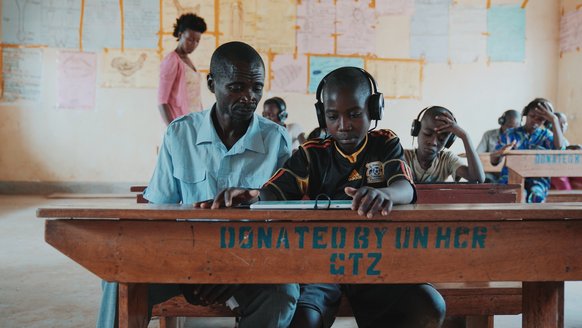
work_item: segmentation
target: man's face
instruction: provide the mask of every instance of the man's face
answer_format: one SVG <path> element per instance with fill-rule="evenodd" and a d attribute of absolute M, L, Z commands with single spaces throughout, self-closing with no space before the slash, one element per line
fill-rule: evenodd
<path fill-rule="evenodd" d="M 435 129 L 445 124 L 443 121 L 434 119 L 435 118 L 431 116 L 425 115 L 421 122 L 421 129 L 418 136 L 418 148 L 420 156 L 425 156 L 428 158 L 432 158 L 438 154 L 444 147 L 451 133 L 444 132 L 442 133 L 437 133 Z"/>
<path fill-rule="evenodd" d="M 219 115 L 229 117 L 231 121 L 249 121 L 252 117 L 258 103 L 262 97 L 265 75 L 263 66 L 258 61 L 252 64 L 239 62 L 234 62 L 221 74 L 213 78 L 213 88 L 211 88 L 216 97 L 217 109 Z"/>
<path fill-rule="evenodd" d="M 354 153 L 367 135 L 370 125 L 370 121 L 366 105 L 366 101 L 369 96 L 365 93 L 355 94 L 354 90 L 346 89 L 342 90 L 335 88 L 324 92 L 323 102 L 325 110 L 324 114 L 328 132 L 335 140 L 342 151 L 348 154 Z"/>
<path fill-rule="evenodd" d="M 277 104 L 269 103 L 264 105 L 264 108 L 262 114 L 263 117 L 268 119 L 278 124 L 282 124 L 279 118 L 279 108 L 275 105 Z"/>

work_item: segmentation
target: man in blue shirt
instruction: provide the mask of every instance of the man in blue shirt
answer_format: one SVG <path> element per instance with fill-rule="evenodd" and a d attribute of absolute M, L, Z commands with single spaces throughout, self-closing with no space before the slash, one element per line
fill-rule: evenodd
<path fill-rule="evenodd" d="M 509 150 L 513 149 L 520 150 L 561 149 L 565 149 L 565 139 L 563 135 L 558 117 L 553 114 L 553 106 L 548 100 L 541 98 L 536 98 L 527 105 L 521 115 L 526 117 L 525 125 L 508 130 L 500 136 L 494 152 L 490 155 L 491 164 L 497 165 Z M 550 178 L 546 177 L 538 178 L 526 178 L 524 185 L 526 193 L 526 202 L 531 203 L 539 203 L 544 202 L 547 196 L 550 185 Z M 508 171 L 507 167 L 503 167 L 500 176 L 499 183 L 508 184 Z M 547 127 L 551 126 L 552 131 Z"/>
<path fill-rule="evenodd" d="M 207 83 L 210 90 L 216 97 L 216 102 L 212 109 L 202 112 L 189 114 L 175 120 L 168 127 L 155 170 L 144 196 L 150 202 L 158 204 L 191 204 L 214 198 L 219 191 L 227 187 L 240 186 L 257 189 L 289 158 L 291 147 L 289 138 L 284 128 L 253 113 L 262 95 L 265 73 L 264 64 L 258 53 L 249 45 L 239 42 L 229 42 L 218 47 L 212 57 Z M 238 327 L 287 327 L 291 321 L 299 293 L 298 284 L 283 285 L 181 285 L 150 285 L 149 300 L 150 311 L 153 306 L 181 293 L 192 303 L 199 305 L 223 304 L 228 300 L 242 316 Z M 116 292 L 108 282 L 104 294 L 104 301 L 109 288 L 109 294 Z M 113 322 L 101 325 L 101 317 L 97 327 L 111 327 Z M 111 308 L 111 294 L 108 301 L 101 306 Z"/>

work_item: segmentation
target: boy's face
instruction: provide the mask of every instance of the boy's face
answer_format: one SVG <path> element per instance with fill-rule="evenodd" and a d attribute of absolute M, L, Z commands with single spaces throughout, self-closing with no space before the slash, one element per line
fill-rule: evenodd
<path fill-rule="evenodd" d="M 267 103 L 269 104 L 265 104 L 263 109 L 262 116 L 278 124 L 282 124 L 279 118 L 279 109 L 276 104 L 271 103 Z"/>
<path fill-rule="evenodd" d="M 420 132 L 418 136 L 418 145 L 419 155 L 422 157 L 433 158 L 444 148 L 445 144 L 449 137 L 451 133 L 439 133 L 435 132 L 435 129 L 445 124 L 443 121 L 434 119 L 434 117 L 425 115 L 421 122 L 421 128 Z"/>
<path fill-rule="evenodd" d="M 528 131 L 532 131 L 544 125 L 545 120 L 542 116 L 535 114 L 533 110 L 529 110 L 527 117 L 526 115 L 525 129 Z"/>
<path fill-rule="evenodd" d="M 354 90 L 347 88 L 341 89 L 332 88 L 325 90 L 323 100 L 325 111 L 324 113 L 328 132 L 335 140 L 342 151 L 348 154 L 355 152 L 367 135 L 370 125 L 370 121 L 366 105 L 366 101 L 369 95 L 365 93 L 355 94 Z"/>

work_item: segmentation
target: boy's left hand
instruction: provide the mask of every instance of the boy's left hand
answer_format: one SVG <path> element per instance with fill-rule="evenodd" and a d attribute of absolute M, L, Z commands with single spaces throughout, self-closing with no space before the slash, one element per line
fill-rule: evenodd
<path fill-rule="evenodd" d="M 389 195 L 377 189 L 369 187 L 362 187 L 358 189 L 350 187 L 346 187 L 344 190 L 347 195 L 353 198 L 352 203 L 352 210 L 357 210 L 360 216 L 365 216 L 371 219 L 375 214 L 380 213 L 384 216 L 387 216 L 390 212 L 394 202 L 390 199 Z"/>
<path fill-rule="evenodd" d="M 457 123 L 454 117 L 450 113 L 444 112 L 445 113 L 440 113 L 434 118 L 438 121 L 445 123 L 435 128 L 435 132 L 440 134 L 441 133 L 451 133 L 459 137 L 459 138 L 463 138 L 465 132 Z"/>

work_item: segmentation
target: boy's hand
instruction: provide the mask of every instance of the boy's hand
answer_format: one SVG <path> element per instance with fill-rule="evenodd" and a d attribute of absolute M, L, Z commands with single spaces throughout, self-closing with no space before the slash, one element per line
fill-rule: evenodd
<path fill-rule="evenodd" d="M 551 104 L 547 102 L 539 102 L 533 110 L 534 114 L 541 117 L 545 120 L 554 123 L 559 122 L 558 118 L 552 113 L 553 109 Z"/>
<path fill-rule="evenodd" d="M 452 115 L 447 112 L 443 113 L 440 113 L 434 118 L 438 121 L 445 123 L 435 129 L 435 132 L 439 134 L 442 133 L 451 133 L 461 138 L 466 134 L 464 130 L 459 126 Z"/>
<path fill-rule="evenodd" d="M 352 210 L 357 210 L 360 216 L 365 216 L 371 219 L 377 213 L 381 213 L 381 215 L 386 216 L 390 213 L 394 202 L 390 199 L 389 195 L 377 189 L 369 187 L 362 187 L 358 189 L 350 187 L 346 187 L 344 190 L 347 195 L 353 198 L 352 203 Z"/>
<path fill-rule="evenodd" d="M 514 148 L 516 144 L 516 140 L 515 140 L 511 142 L 511 143 L 504 146 L 500 149 L 490 154 L 492 155 L 489 156 L 498 157 L 500 157 L 499 158 L 507 154 L 510 150 Z"/>
<path fill-rule="evenodd" d="M 223 207 L 231 207 L 246 202 L 251 202 L 260 195 L 260 191 L 255 189 L 231 188 L 227 188 L 218 193 L 214 200 L 208 200 L 194 203 L 194 207 L 199 208 L 206 208 L 217 209 Z"/>

